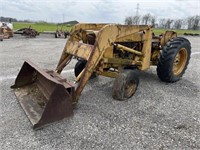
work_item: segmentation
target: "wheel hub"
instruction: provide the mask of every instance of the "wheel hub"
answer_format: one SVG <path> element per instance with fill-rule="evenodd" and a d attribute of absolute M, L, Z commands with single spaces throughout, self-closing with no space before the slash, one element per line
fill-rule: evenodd
<path fill-rule="evenodd" d="M 131 97 L 135 91 L 137 86 L 135 85 L 137 84 L 128 84 L 125 88 L 125 93 L 126 97 Z"/>
<path fill-rule="evenodd" d="M 174 60 L 173 67 L 173 71 L 174 75 L 178 76 L 183 70 L 185 67 L 187 59 L 187 50 L 185 48 L 181 48 L 176 55 Z"/>

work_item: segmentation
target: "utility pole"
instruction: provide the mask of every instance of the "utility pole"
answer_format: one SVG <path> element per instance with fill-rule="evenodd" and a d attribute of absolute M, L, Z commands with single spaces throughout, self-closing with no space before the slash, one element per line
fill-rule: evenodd
<path fill-rule="evenodd" d="M 139 14 L 139 3 L 137 3 L 136 12 L 136 16 L 140 15 Z"/>

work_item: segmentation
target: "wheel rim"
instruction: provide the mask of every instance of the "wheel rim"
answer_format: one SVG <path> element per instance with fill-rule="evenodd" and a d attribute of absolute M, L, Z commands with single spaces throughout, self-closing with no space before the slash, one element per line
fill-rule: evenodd
<path fill-rule="evenodd" d="M 133 95 L 136 89 L 136 84 L 132 83 L 131 83 L 127 85 L 126 84 L 125 91 L 125 97 L 129 98 L 130 97 Z"/>
<path fill-rule="evenodd" d="M 186 48 L 181 48 L 176 55 L 174 60 L 173 67 L 173 72 L 175 76 L 179 76 L 177 75 L 181 74 L 185 67 L 187 59 L 187 52 Z"/>

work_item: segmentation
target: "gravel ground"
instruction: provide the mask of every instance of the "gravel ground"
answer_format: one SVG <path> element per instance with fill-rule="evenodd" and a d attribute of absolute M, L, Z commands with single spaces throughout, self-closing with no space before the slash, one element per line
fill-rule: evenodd
<path fill-rule="evenodd" d="M 113 100 L 111 95 L 113 79 L 102 77 L 90 80 L 81 95 L 79 104 L 74 111 L 74 116 L 54 123 L 39 130 L 33 130 L 29 121 L 26 117 L 15 97 L 13 91 L 10 87 L 14 82 L 16 76 L 23 63 L 24 59 L 29 59 L 42 68 L 54 69 L 56 66 L 66 41 L 65 39 L 56 39 L 51 36 L 42 35 L 34 39 L 27 39 L 18 35 L 11 39 L 0 42 L 0 68 L 1 66 L 0 76 L 0 149 L 88 149 L 112 149 L 116 150 L 125 149 L 151 149 L 155 150 L 170 149 L 200 149 L 200 66 L 200 37 L 186 37 L 192 42 L 192 56 L 187 70 L 182 79 L 178 82 L 171 84 L 167 84 L 160 81 L 156 74 L 156 67 L 153 67 L 146 72 L 140 73 L 140 84 L 138 89 L 133 97 L 126 101 L 121 102 Z M 73 71 L 62 74 L 71 80 L 74 80 Z M 67 69 L 73 69 L 75 63 L 74 59 Z"/>

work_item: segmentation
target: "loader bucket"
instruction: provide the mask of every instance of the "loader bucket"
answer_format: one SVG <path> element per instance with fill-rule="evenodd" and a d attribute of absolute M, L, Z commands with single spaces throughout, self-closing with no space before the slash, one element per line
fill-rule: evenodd
<path fill-rule="evenodd" d="M 25 61 L 15 81 L 15 84 L 10 87 L 15 89 L 15 94 L 19 102 L 33 126 L 34 129 L 39 128 L 49 123 L 60 120 L 66 117 L 73 115 L 73 108 L 72 103 L 74 96 L 74 87 L 64 79 L 57 73 L 53 71 L 39 69 L 36 65 L 29 61 Z"/>

